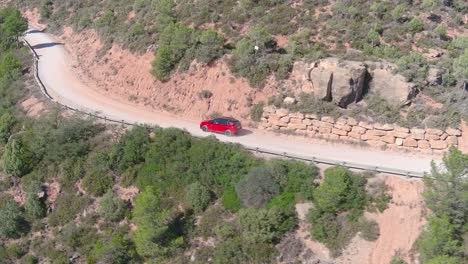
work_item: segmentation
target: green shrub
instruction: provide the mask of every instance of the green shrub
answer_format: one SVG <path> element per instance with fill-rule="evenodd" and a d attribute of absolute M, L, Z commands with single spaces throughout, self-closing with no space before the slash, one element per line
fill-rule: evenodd
<path fill-rule="evenodd" d="M 10 200 L 5 203 L 1 205 L 0 210 L 0 222 L 2 223 L 0 226 L 0 236 L 3 237 L 11 238 L 20 236 L 24 231 L 25 229 L 25 222 L 20 208 L 14 200 Z"/>
<path fill-rule="evenodd" d="M 31 220 L 43 218 L 46 214 L 46 206 L 43 200 L 42 200 L 38 198 L 36 193 L 28 193 L 26 196 L 26 200 L 24 206 L 25 212 L 28 219 L 33 219 Z"/>
<path fill-rule="evenodd" d="M 121 220 L 124 216 L 126 207 L 124 201 L 123 201 L 110 190 L 109 189 L 103 197 L 102 197 L 99 208 L 99 212 L 106 220 L 111 221 L 117 221 Z"/>
<path fill-rule="evenodd" d="M 256 122 L 260 122 L 263 114 L 264 102 L 259 102 L 261 103 L 254 104 L 250 110 L 250 116 L 252 120 Z"/>
<path fill-rule="evenodd" d="M 189 185 L 188 188 L 186 195 L 186 201 L 190 206 L 192 208 L 196 211 L 194 212 L 200 212 L 204 211 L 211 201 L 211 195 L 209 189 L 205 186 L 199 183 L 200 182 L 196 182 Z"/>
<path fill-rule="evenodd" d="M 21 63 L 11 52 L 7 52 L 6 54 L 1 57 L 0 66 L 0 79 L 14 80 L 16 77 L 20 75 L 20 72 L 22 68 L 22 64 Z"/>
<path fill-rule="evenodd" d="M 3 144 L 8 142 L 8 138 L 9 138 L 11 134 L 11 130 L 16 122 L 15 117 L 8 112 L 7 112 L 0 115 L 0 144 Z"/>
<path fill-rule="evenodd" d="M 287 232 L 293 229 L 296 223 L 295 214 L 294 210 L 291 208 L 285 208 L 273 207 L 269 209 L 241 209 L 239 212 L 239 221 L 244 241 L 251 243 L 277 243 L 282 236 Z"/>
<path fill-rule="evenodd" d="M 97 263 L 132 263 L 132 260 L 136 260 L 137 256 L 135 248 L 133 243 L 122 235 L 117 233 L 110 236 L 106 236 L 95 244 L 90 257 L 88 258 L 88 262 Z"/>
<path fill-rule="evenodd" d="M 359 223 L 361 237 L 368 241 L 374 241 L 378 239 L 380 232 L 378 223 L 373 220 L 368 220 L 364 218 L 362 218 Z"/>
<path fill-rule="evenodd" d="M 236 188 L 229 187 L 231 188 L 227 188 L 221 198 L 223 206 L 228 210 L 232 212 L 236 212 L 242 207 L 242 203 L 238 197 L 236 192 L 235 189 Z"/>
<path fill-rule="evenodd" d="M 73 194 L 67 193 L 63 193 L 57 198 L 55 210 L 50 214 L 49 219 L 49 225 L 56 226 L 63 225 L 73 220 L 77 214 L 81 212 L 84 209 L 88 202 L 88 199 L 85 197 L 79 197 Z"/>
<path fill-rule="evenodd" d="M 49 19 L 53 11 L 53 2 L 50 0 L 42 0 L 40 4 L 40 11 L 41 19 Z"/>
<path fill-rule="evenodd" d="M 200 34 L 199 43 L 196 50 L 196 57 L 198 61 L 207 64 L 211 62 L 217 58 L 220 58 L 224 53 L 224 47 L 223 49 L 224 41 L 224 37 L 213 30 L 204 31 Z"/>
<path fill-rule="evenodd" d="M 280 194 L 273 197 L 267 204 L 267 208 L 277 207 L 284 208 L 288 208 L 292 206 L 296 203 L 296 198 L 294 193 L 288 192 L 284 192 Z"/>
<path fill-rule="evenodd" d="M 113 180 L 112 175 L 109 174 L 109 172 L 105 172 L 101 171 L 97 170 L 99 171 L 95 171 L 87 172 L 82 181 L 83 187 L 86 191 L 88 193 L 96 196 L 100 196 L 105 193 L 111 188 L 113 184 Z"/>
<path fill-rule="evenodd" d="M 266 204 L 269 200 L 279 192 L 279 189 L 272 175 L 268 169 L 264 167 L 256 167 L 251 169 L 249 173 L 242 179 L 237 183 L 236 188 L 236 192 L 238 196 L 244 205 L 248 207 L 253 207 L 257 208 L 261 207 Z"/>
<path fill-rule="evenodd" d="M 33 155 L 26 144 L 25 144 L 23 139 L 19 138 L 14 138 L 9 140 L 9 141 L 5 147 L 2 159 L 3 161 L 3 169 L 5 173 L 10 174 L 14 176 L 20 177 L 30 172 L 34 165 Z"/>
<path fill-rule="evenodd" d="M 410 20 L 407 25 L 408 31 L 409 32 L 413 34 L 420 32 L 424 30 L 424 22 L 417 18 L 414 18 Z"/>
<path fill-rule="evenodd" d="M 118 170 L 122 172 L 133 166 L 138 164 L 144 161 L 144 154 L 146 153 L 148 145 L 150 141 L 148 129 L 143 127 L 135 127 L 128 131 L 120 138 L 118 143 L 114 145 L 111 154 L 111 159 L 113 164 Z"/>
<path fill-rule="evenodd" d="M 346 210 L 356 209 L 357 210 L 363 210 L 366 204 L 367 200 L 365 189 L 366 179 L 360 175 L 356 175 L 344 168 L 340 167 L 334 167 L 325 170 L 324 175 L 324 179 L 322 183 L 314 192 L 313 197 L 317 208 L 326 212 L 334 213 Z"/>
<path fill-rule="evenodd" d="M 393 257 L 392 258 L 390 264 L 406 264 L 408 263 L 399 257 L 395 256 Z"/>

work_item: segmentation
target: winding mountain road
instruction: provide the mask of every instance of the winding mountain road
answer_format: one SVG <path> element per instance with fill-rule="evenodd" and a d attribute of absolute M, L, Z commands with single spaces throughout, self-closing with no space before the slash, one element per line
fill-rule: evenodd
<path fill-rule="evenodd" d="M 157 125 L 164 127 L 174 127 L 186 130 L 195 136 L 205 136 L 210 135 L 201 131 L 197 122 L 188 120 L 165 113 L 155 112 L 145 108 L 112 99 L 100 93 L 80 80 L 74 72 L 70 58 L 62 44 L 56 42 L 51 35 L 34 30 L 29 30 L 24 37 L 30 44 L 39 56 L 38 67 L 38 74 L 49 94 L 58 102 L 64 105 L 87 112 L 96 112 L 110 119 L 121 120 L 131 123 L 141 123 Z M 227 137 L 223 135 L 215 135 L 220 141 L 238 143 L 251 148 L 259 148 L 275 152 L 309 158 L 316 157 L 329 159 L 342 162 L 362 164 L 366 166 L 381 167 L 420 173 L 430 171 L 431 157 L 425 157 L 401 153 L 339 144 L 323 143 L 317 143 L 305 138 L 281 135 L 263 131 L 247 131 L 243 135 L 236 137 Z"/>

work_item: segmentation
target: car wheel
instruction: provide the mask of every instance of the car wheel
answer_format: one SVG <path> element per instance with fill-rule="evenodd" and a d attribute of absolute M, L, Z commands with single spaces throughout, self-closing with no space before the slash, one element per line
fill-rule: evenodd
<path fill-rule="evenodd" d="M 208 130 L 207 126 L 202 126 L 202 131 L 204 132 L 208 132 Z"/>
<path fill-rule="evenodd" d="M 230 130 L 226 130 L 224 134 L 227 136 L 232 136 L 232 134 Z"/>

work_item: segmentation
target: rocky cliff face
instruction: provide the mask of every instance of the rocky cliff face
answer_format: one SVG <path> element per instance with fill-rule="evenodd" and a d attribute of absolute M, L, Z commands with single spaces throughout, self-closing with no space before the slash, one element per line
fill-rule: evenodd
<path fill-rule="evenodd" d="M 397 67 L 389 63 L 377 62 L 367 62 L 345 61 L 335 58 L 327 58 L 312 63 L 296 62 L 293 69 L 290 80 L 286 80 L 286 87 L 290 87 L 294 91 L 298 93 L 303 92 L 312 93 L 323 100 L 333 102 L 340 107 L 347 108 L 350 104 L 359 102 L 367 92 L 374 92 L 379 94 L 390 102 L 396 104 L 405 104 L 417 95 L 417 91 L 416 86 L 412 83 L 407 82 L 403 76 L 395 73 Z"/>

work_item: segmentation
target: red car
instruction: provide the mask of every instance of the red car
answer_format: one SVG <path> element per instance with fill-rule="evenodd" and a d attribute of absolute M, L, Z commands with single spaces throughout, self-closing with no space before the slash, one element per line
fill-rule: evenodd
<path fill-rule="evenodd" d="M 210 120 L 205 120 L 200 123 L 200 128 L 205 132 L 212 132 L 223 133 L 228 136 L 235 135 L 239 133 L 242 129 L 241 122 L 233 118 L 223 117 L 219 117 L 221 118 L 217 118 Z"/>

